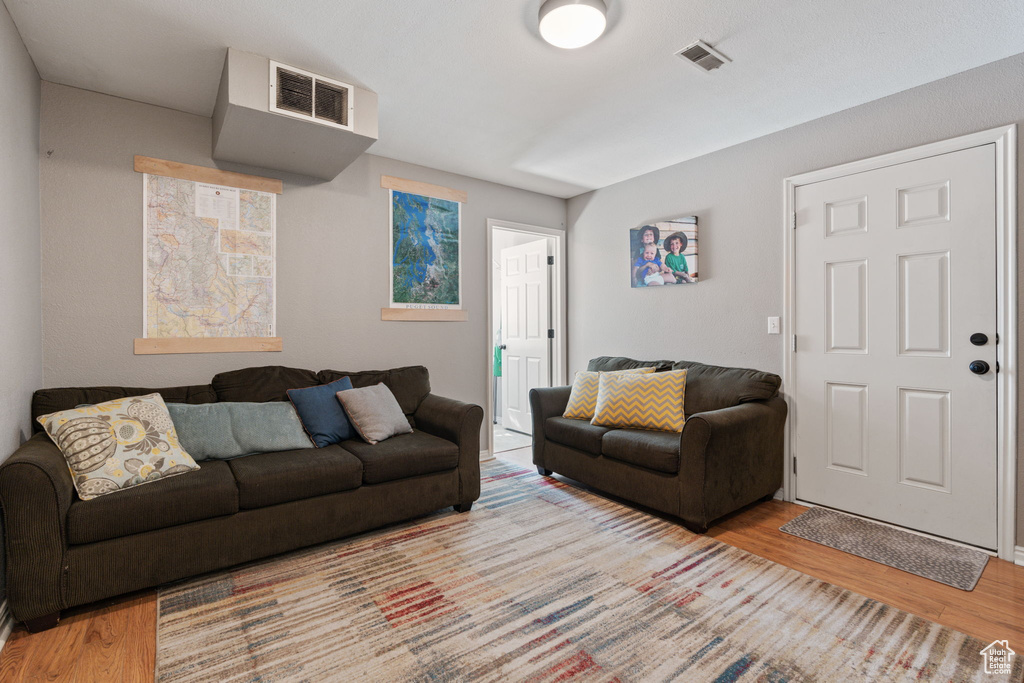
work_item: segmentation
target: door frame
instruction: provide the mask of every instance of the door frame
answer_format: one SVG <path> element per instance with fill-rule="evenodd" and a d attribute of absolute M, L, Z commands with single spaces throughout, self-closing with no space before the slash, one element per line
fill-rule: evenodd
<path fill-rule="evenodd" d="M 494 430 L 490 420 L 494 407 L 493 342 L 496 331 L 493 322 L 493 266 L 491 262 L 493 246 L 493 231 L 498 230 L 536 235 L 540 238 L 554 238 L 554 269 L 551 280 L 552 287 L 550 293 L 552 326 L 555 332 L 551 356 L 551 367 L 552 387 L 567 384 L 567 301 L 566 234 L 563 230 L 494 219 L 487 219 L 486 251 L 487 255 L 486 326 L 488 331 L 486 351 L 487 365 L 487 389 L 485 407 L 485 420 L 488 424 L 486 450 L 481 456 L 488 458 L 493 457 L 494 451 L 493 438 Z"/>
<path fill-rule="evenodd" d="M 784 300 L 783 333 L 786 341 L 783 362 L 783 389 L 793 386 L 795 365 L 793 314 L 795 310 L 795 241 L 793 237 L 796 219 L 794 211 L 796 189 L 800 186 L 994 143 L 996 154 L 996 252 L 998 361 L 997 386 L 997 552 L 1001 559 L 1014 561 L 1015 543 L 1017 448 L 1017 209 L 1016 204 L 1017 188 L 1016 123 L 879 156 L 788 177 L 784 181 L 784 212 L 783 217 L 784 251 L 783 258 Z M 789 419 L 785 433 L 784 482 L 784 500 L 796 501 L 796 483 L 794 446 L 799 409 L 792 395 L 786 390 L 784 395 L 789 407 Z"/>

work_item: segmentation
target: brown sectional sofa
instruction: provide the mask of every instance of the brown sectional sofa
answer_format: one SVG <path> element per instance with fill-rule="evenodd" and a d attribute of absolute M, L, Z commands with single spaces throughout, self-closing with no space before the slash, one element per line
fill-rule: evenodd
<path fill-rule="evenodd" d="M 682 434 L 629 429 L 613 429 L 592 425 L 588 421 L 562 418 L 572 387 L 531 390 L 534 435 L 533 460 L 541 475 L 555 472 L 618 497 L 680 518 L 686 527 L 701 534 L 717 519 L 757 500 L 770 498 L 782 486 L 784 429 L 788 405 L 777 393 L 782 380 L 777 375 L 753 370 L 712 366 L 689 361 L 642 361 L 620 357 L 599 357 L 590 361 L 588 370 L 612 370 L 656 366 L 658 371 L 688 369 L 684 411 L 687 418 Z"/>
<path fill-rule="evenodd" d="M 372 446 L 357 439 L 324 448 L 250 455 L 234 459 L 200 461 L 200 470 L 87 501 L 78 498 L 67 464 L 58 449 L 40 429 L 0 467 L 0 497 L 5 523 L 6 581 L 9 606 L 13 616 L 34 631 L 54 625 L 63 609 L 358 533 L 451 506 L 467 512 L 480 493 L 479 436 L 484 411 L 480 407 L 431 394 L 427 369 L 419 366 L 365 372 L 313 371 L 272 366 L 217 374 L 210 384 L 159 389 L 115 387 L 65 388 L 36 391 L 32 404 L 32 416 L 122 397 L 160 392 L 166 402 L 283 401 L 287 389 L 313 386 L 349 376 L 355 388 L 383 382 L 391 389 L 415 430 Z"/>

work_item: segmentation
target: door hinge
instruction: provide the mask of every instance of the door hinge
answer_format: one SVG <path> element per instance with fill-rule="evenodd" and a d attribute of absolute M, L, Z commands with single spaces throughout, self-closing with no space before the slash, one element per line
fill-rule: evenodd
<path fill-rule="evenodd" d="M 550 267 L 554 265 L 554 256 L 549 255 L 547 258 L 547 263 Z"/>
<path fill-rule="evenodd" d="M 797 335 L 793 335 L 792 340 L 792 351 L 795 352 L 797 351 Z"/>
<path fill-rule="evenodd" d="M 797 473 L 797 459 L 794 457 L 792 461 L 792 473 L 795 474 Z"/>
<path fill-rule="evenodd" d="M 797 214 L 795 211 L 792 215 L 792 220 L 791 225 L 792 229 L 796 229 L 797 225 Z"/>
<path fill-rule="evenodd" d="M 548 329 L 548 335 L 547 335 L 549 339 L 554 339 L 555 337 L 555 330 L 553 329 Z"/>

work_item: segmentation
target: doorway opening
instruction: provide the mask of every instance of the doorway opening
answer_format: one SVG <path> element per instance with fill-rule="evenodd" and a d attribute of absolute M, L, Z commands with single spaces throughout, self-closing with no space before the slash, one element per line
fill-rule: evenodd
<path fill-rule="evenodd" d="M 488 220 L 488 323 L 487 354 L 490 371 L 485 422 L 490 425 L 487 452 L 528 465 L 532 460 L 532 414 L 528 393 L 534 388 L 554 386 L 565 383 L 565 272 L 564 231 L 494 220 Z"/>

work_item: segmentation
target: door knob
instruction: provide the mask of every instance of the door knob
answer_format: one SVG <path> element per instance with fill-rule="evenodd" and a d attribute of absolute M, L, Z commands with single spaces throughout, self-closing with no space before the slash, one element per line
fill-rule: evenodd
<path fill-rule="evenodd" d="M 973 345 L 978 346 L 983 346 L 988 343 L 988 338 L 986 334 L 982 333 L 975 333 L 970 336 L 970 341 Z"/>
<path fill-rule="evenodd" d="M 982 375 L 987 374 L 990 369 L 990 365 L 986 361 L 980 360 L 975 360 L 970 363 L 969 366 L 970 371 L 975 374 Z"/>
<path fill-rule="evenodd" d="M 504 344 L 502 344 L 498 346 L 499 350 L 506 350 L 507 348 L 508 347 Z"/>

